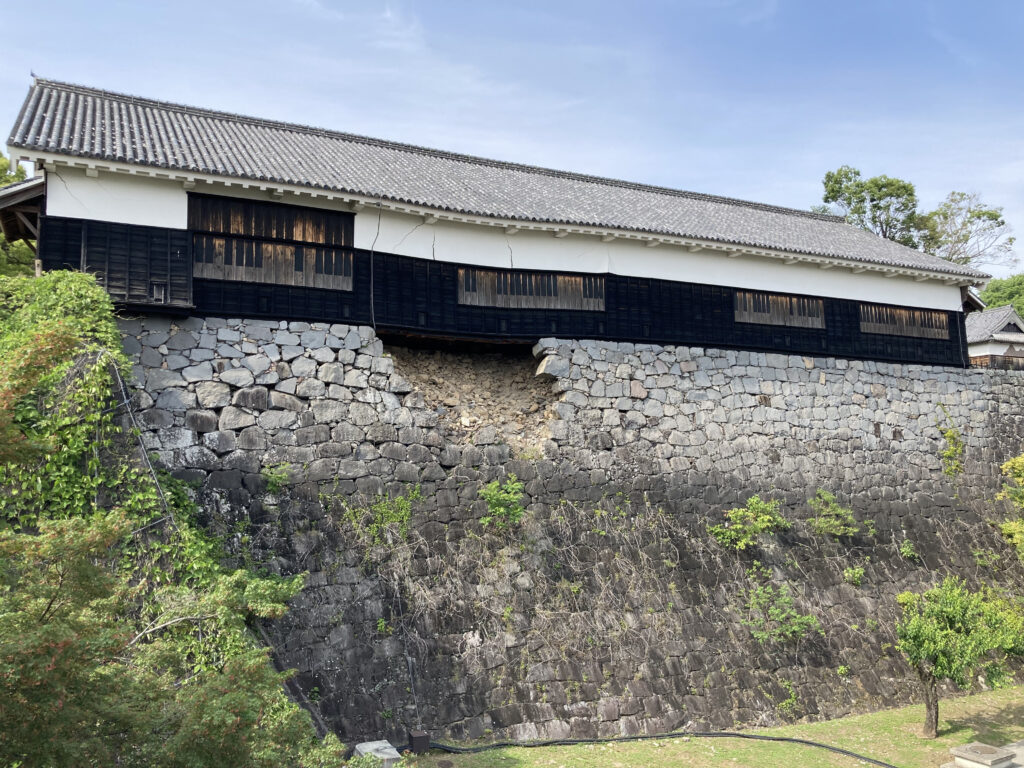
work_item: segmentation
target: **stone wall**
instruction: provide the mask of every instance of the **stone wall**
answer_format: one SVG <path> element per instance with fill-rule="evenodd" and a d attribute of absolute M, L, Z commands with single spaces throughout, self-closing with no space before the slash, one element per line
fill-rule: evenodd
<path fill-rule="evenodd" d="M 547 404 L 524 383 L 523 419 L 507 418 L 509 404 L 461 418 L 473 356 L 433 355 L 428 376 L 406 352 L 407 377 L 370 328 L 303 323 L 147 317 L 122 321 L 126 350 L 137 357 L 138 410 L 146 444 L 173 472 L 195 484 L 212 528 L 225 534 L 238 560 L 281 573 L 309 572 L 308 583 L 286 618 L 268 627 L 279 663 L 299 670 L 298 680 L 319 712 L 347 740 L 423 726 L 439 736 L 524 738 L 623 734 L 683 727 L 716 728 L 838 715 L 911 700 L 916 688 L 893 646 L 896 593 L 930 585 L 944 573 L 1020 586 L 1024 572 L 988 521 L 1006 513 L 995 501 L 999 463 L 1023 450 L 1021 373 L 948 369 L 693 348 L 544 339 L 535 348 L 537 373 L 551 390 Z M 706 528 L 754 493 L 780 500 L 794 527 L 739 554 L 721 548 Z M 756 584 L 786 585 L 800 611 L 817 616 L 823 630 L 793 642 L 757 643 L 750 594 Z M 862 522 L 861 533 L 837 539 L 812 533 L 807 502 L 819 487 L 834 493 Z M 525 518 L 507 531 L 480 521 L 489 512 L 478 491 L 513 474 L 524 483 Z M 949 477 L 941 471 L 942 427 L 954 429 L 965 445 L 964 470 Z M 415 498 L 406 530 L 399 505 L 372 506 L 381 496 Z M 493 379 L 504 365 L 492 354 L 478 373 Z M 864 568 L 860 585 L 851 583 L 847 568 Z M 507 353 L 509 372 L 529 362 Z M 899 554 L 909 540 L 919 557 Z"/>

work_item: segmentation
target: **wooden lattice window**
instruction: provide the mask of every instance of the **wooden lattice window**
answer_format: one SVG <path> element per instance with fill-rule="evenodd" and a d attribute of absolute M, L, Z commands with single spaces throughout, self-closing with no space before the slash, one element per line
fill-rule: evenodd
<path fill-rule="evenodd" d="M 198 278 L 266 283 L 345 290 L 353 289 L 352 214 L 280 204 L 191 194 L 189 201 L 189 226 L 193 234 L 193 275 Z"/>
<path fill-rule="evenodd" d="M 605 303 L 605 289 L 603 276 L 582 276 L 508 270 L 491 270 L 466 267 L 459 269 L 458 290 L 458 302 L 465 305 L 515 308 L 533 308 L 604 311 Z"/>
<path fill-rule="evenodd" d="M 736 322 L 811 328 L 825 328 L 824 304 L 822 299 L 799 297 L 748 291 L 736 291 L 734 301 L 734 318 Z"/>
<path fill-rule="evenodd" d="M 949 340 L 948 314 L 942 311 L 904 308 L 883 305 L 864 304 L 860 305 L 860 331 L 867 333 Z"/>

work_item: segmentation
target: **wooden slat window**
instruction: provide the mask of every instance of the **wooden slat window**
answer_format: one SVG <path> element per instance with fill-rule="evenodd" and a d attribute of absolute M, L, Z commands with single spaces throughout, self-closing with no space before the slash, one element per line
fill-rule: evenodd
<path fill-rule="evenodd" d="M 737 322 L 825 329 L 824 307 L 822 299 L 795 297 L 751 291 L 736 291 L 734 301 L 734 318 Z"/>
<path fill-rule="evenodd" d="M 289 285 L 351 291 L 353 286 L 353 214 L 287 205 L 194 194 L 189 197 L 189 225 L 193 235 L 193 275 L 200 278 Z"/>
<path fill-rule="evenodd" d="M 904 308 L 870 304 L 861 304 L 860 309 L 860 332 L 879 334 L 949 340 L 948 314 L 942 311 Z"/>
<path fill-rule="evenodd" d="M 341 290 L 352 290 L 353 272 L 353 251 L 340 249 L 305 246 L 286 243 L 262 242 L 232 237 L 220 237 L 196 233 L 193 237 L 194 264 L 193 273 L 196 278 L 280 284 Z"/>
<path fill-rule="evenodd" d="M 600 276 L 580 276 L 506 270 L 490 270 L 465 267 L 459 268 L 458 289 L 458 303 L 466 305 L 512 308 L 532 308 L 601 311 L 605 308 L 604 278 Z"/>

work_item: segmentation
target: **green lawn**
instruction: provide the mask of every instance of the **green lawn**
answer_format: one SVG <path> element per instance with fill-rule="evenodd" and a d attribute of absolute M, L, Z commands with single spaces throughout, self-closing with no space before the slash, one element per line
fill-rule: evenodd
<path fill-rule="evenodd" d="M 950 760 L 949 747 L 978 741 L 999 746 L 1024 738 L 1024 686 L 941 701 L 939 737 L 930 741 L 919 736 L 924 714 L 921 705 L 828 721 L 749 731 L 763 735 L 798 737 L 839 747 L 904 768 L 935 768 Z M 561 747 L 500 749 L 475 755 L 451 755 L 435 753 L 414 759 L 415 768 L 517 768 L 531 766 L 547 768 L 631 768 L 635 766 L 656 766 L 696 768 L 848 768 L 870 764 L 812 747 L 721 738 L 707 739 L 666 738 L 653 741 Z"/>

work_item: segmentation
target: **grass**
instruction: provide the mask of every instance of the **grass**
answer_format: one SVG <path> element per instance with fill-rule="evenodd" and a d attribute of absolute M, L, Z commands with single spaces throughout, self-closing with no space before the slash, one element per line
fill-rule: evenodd
<path fill-rule="evenodd" d="M 923 706 L 919 705 L 816 723 L 805 723 L 746 732 L 774 736 L 796 737 L 839 747 L 904 768 L 935 768 L 951 760 L 950 747 L 977 741 L 998 746 L 1024 739 L 1024 686 L 940 701 L 939 737 L 931 741 L 919 736 L 924 717 Z M 519 748 L 496 750 L 475 755 L 452 755 L 433 753 L 414 759 L 411 764 L 419 768 L 628 768 L 636 766 L 657 766 L 686 768 L 847 768 L 869 765 L 861 761 L 819 749 L 798 745 L 720 738 L 708 739 L 679 737 L 640 742 L 527 749 Z"/>

